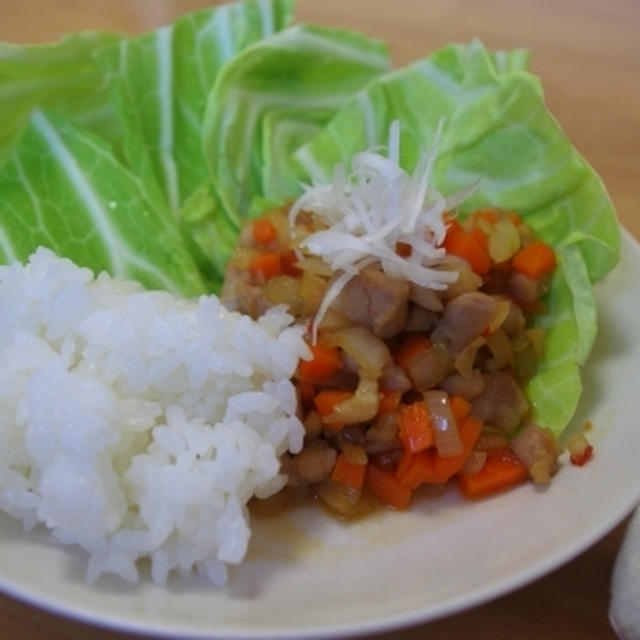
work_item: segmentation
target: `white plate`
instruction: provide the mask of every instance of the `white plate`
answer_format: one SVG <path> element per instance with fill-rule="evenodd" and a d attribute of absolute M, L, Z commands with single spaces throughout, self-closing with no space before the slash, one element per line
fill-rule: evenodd
<path fill-rule="evenodd" d="M 196 578 L 172 580 L 166 590 L 147 583 L 132 587 L 107 577 L 90 587 L 83 582 L 85 555 L 53 544 L 44 532 L 25 534 L 9 517 L 0 517 L 0 590 L 60 613 L 120 629 L 192 638 L 219 636 L 238 638 L 335 637 L 381 630 L 431 620 L 483 602 L 530 582 L 576 556 L 614 527 L 640 499 L 640 443 L 638 383 L 640 368 L 640 247 L 625 233 L 622 262 L 597 290 L 600 319 L 599 337 L 584 373 L 585 390 L 574 425 L 590 420 L 595 425 L 589 437 L 595 446 L 595 459 L 580 469 L 565 462 L 549 489 L 541 491 L 529 485 L 478 503 L 463 502 L 453 491 L 439 499 L 424 500 L 405 513 L 381 513 L 360 522 L 342 525 L 312 508 L 295 512 L 283 520 L 257 522 L 249 560 L 234 573 L 226 589 L 215 589 Z"/>

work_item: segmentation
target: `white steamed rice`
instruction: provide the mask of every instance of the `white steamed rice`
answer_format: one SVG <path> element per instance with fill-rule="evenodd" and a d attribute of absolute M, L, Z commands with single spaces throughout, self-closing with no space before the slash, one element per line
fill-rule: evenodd
<path fill-rule="evenodd" d="M 79 545 L 88 552 L 87 578 L 90 582 L 106 571 L 133 582 L 139 579 L 138 558 L 150 557 L 152 579 L 163 585 L 170 571 L 200 571 L 217 585 L 227 581 L 227 565 L 243 560 L 250 536 L 246 503 L 252 496 L 265 497 L 279 490 L 285 481 L 279 470 L 279 456 L 288 449 L 295 452 L 302 447 L 303 428 L 296 416 L 296 396 L 290 380 L 300 356 L 307 352 L 299 327 L 290 327 L 291 319 L 283 309 L 274 309 L 258 321 L 225 310 L 214 296 L 187 301 L 165 292 L 149 292 L 132 282 L 117 281 L 104 274 L 97 276 L 40 248 L 26 265 L 0 266 L 0 508 L 22 521 L 27 530 L 41 522 L 63 543 Z"/>

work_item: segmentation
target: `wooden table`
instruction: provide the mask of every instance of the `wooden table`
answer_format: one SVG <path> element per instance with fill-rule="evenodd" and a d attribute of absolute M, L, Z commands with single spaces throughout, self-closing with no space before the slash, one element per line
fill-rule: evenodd
<path fill-rule="evenodd" d="M 392 0 L 299 0 L 297 16 L 300 20 L 358 28 L 389 42 L 397 66 L 423 56 L 448 41 L 466 41 L 477 35 L 491 48 L 529 47 L 534 51 L 533 70 L 542 77 L 549 107 L 578 148 L 601 174 L 617 207 L 621 223 L 640 239 L 640 198 L 637 191 L 640 178 L 640 1 L 628 0 Z M 627 523 L 623 523 L 601 541 L 564 567 L 520 590 L 488 604 L 428 625 L 379 637 L 389 639 L 454 639 L 488 638 L 581 640 L 615 638 L 607 619 L 610 572 Z M 116 29 L 134 33 L 166 22 L 182 12 L 213 3 L 199 0 L 0 0 L 0 38 L 17 42 L 46 41 L 67 30 L 83 28 Z M 10 640 L 115 640 L 125 635 L 97 629 L 51 615 L 0 595 L 0 638 Z"/>

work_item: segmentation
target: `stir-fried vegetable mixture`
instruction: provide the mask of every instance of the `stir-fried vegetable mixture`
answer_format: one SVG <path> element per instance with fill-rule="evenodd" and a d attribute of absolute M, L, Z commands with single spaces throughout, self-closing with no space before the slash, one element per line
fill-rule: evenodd
<path fill-rule="evenodd" d="M 330 508 L 347 517 L 361 512 L 360 497 L 365 491 L 391 507 L 406 508 L 414 491 L 424 485 L 441 486 L 454 477 L 465 495 L 474 499 L 521 482 L 528 476 L 536 483 L 547 484 L 557 467 L 558 446 L 550 431 L 530 422 L 530 407 L 521 387 L 533 375 L 543 348 L 544 330 L 528 326 L 529 313 L 545 311 L 541 299 L 556 264 L 553 249 L 536 238 L 515 212 L 482 208 L 463 222 L 450 217 L 442 246 L 447 250 L 440 267 L 456 275 L 455 282 L 439 292 L 386 274 L 376 260 L 366 266 L 344 286 L 323 317 L 314 343 L 310 326 L 336 276 L 324 262 L 300 248 L 309 235 L 326 226 L 312 213 L 303 211 L 290 231 L 285 210 L 275 210 L 248 225 L 228 269 L 224 299 L 255 318 L 273 305 L 286 304 L 298 320 L 308 322 L 311 359 L 301 361 L 295 376 L 306 433 L 305 449 L 283 461 L 291 487 L 309 485 Z M 410 246 L 398 243 L 396 255 L 410 258 Z"/>
<path fill-rule="evenodd" d="M 309 488 L 331 509 L 346 518 L 361 513 L 369 495 L 398 510 L 407 507 L 414 492 L 422 487 L 442 487 L 455 478 L 465 497 L 478 498 L 531 478 L 537 484 L 547 484 L 557 468 L 559 450 L 552 432 L 531 422 L 531 408 L 522 388 L 534 374 L 544 349 L 544 330 L 530 325 L 528 317 L 544 311 L 543 296 L 557 264 L 554 250 L 536 237 L 516 212 L 499 208 L 482 208 L 460 221 L 448 207 L 448 201 L 430 188 L 430 154 L 426 154 L 411 177 L 397 166 L 397 128 L 392 126 L 389 158 L 368 151 L 353 161 L 354 173 L 347 178 L 339 169 L 333 184 L 312 187 L 292 206 L 275 209 L 246 226 L 228 269 L 223 298 L 226 303 L 256 318 L 273 305 L 285 304 L 308 329 L 309 359 L 300 361 L 295 377 L 306 435 L 303 451 L 282 459 L 290 487 Z"/>

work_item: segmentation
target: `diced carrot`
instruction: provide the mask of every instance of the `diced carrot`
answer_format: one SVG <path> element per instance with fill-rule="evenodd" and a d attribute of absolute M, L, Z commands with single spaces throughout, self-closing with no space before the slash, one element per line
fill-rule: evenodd
<path fill-rule="evenodd" d="M 391 412 L 399 406 L 402 395 L 402 391 L 388 390 L 381 390 L 379 393 L 380 398 L 378 412 L 379 414 Z"/>
<path fill-rule="evenodd" d="M 410 454 L 403 457 L 396 470 L 396 476 L 399 481 L 413 491 L 426 482 L 435 482 L 431 480 L 432 473 L 427 470 L 434 465 L 434 451 L 424 451 L 417 454 Z"/>
<path fill-rule="evenodd" d="M 328 347 L 318 344 L 308 344 L 313 356 L 311 360 L 300 360 L 298 366 L 297 375 L 300 379 L 314 383 L 318 383 L 326 380 L 337 372 L 341 365 L 341 358 L 337 347 Z"/>
<path fill-rule="evenodd" d="M 459 426 L 459 433 L 463 448 L 463 453 L 457 456 L 444 457 L 439 456 L 436 450 L 430 449 L 415 454 L 411 463 L 403 472 L 396 474 L 399 480 L 411 489 L 415 489 L 421 484 L 443 484 L 462 469 L 482 429 L 482 423 L 470 414 Z"/>
<path fill-rule="evenodd" d="M 514 269 L 533 280 L 537 280 L 550 274 L 556 268 L 556 260 L 555 253 L 551 247 L 542 241 L 536 240 L 516 253 L 512 260 L 512 265 Z"/>
<path fill-rule="evenodd" d="M 289 250 L 281 256 L 282 269 L 284 274 L 296 277 L 300 275 L 302 271 L 296 264 L 298 261 L 298 257 L 294 250 Z"/>
<path fill-rule="evenodd" d="M 487 223 L 491 224 L 495 224 L 498 220 L 498 212 L 494 209 L 478 209 L 473 214 L 473 220 L 482 220 Z"/>
<path fill-rule="evenodd" d="M 261 218 L 256 220 L 252 224 L 252 235 L 255 242 L 262 245 L 266 245 L 274 241 L 277 237 L 277 232 L 272 222 L 267 218 Z"/>
<path fill-rule="evenodd" d="M 482 430 L 483 425 L 479 419 L 472 415 L 468 415 L 465 419 L 459 426 L 460 437 L 463 445 L 464 451 L 462 455 L 466 458 L 472 449 Z"/>
<path fill-rule="evenodd" d="M 489 272 L 491 265 L 491 259 L 487 248 L 471 233 L 465 231 L 458 225 L 457 227 L 453 226 L 448 229 L 443 245 L 447 252 L 465 259 L 470 265 L 474 272 L 480 275 L 484 275 Z"/>
<path fill-rule="evenodd" d="M 397 464 L 395 472 L 396 477 L 400 478 L 405 476 L 405 475 L 411 466 L 413 462 L 414 455 L 408 448 L 404 448 L 401 456 Z"/>
<path fill-rule="evenodd" d="M 393 473 L 383 471 L 372 464 L 368 464 L 365 471 L 364 486 L 367 491 L 374 496 L 384 504 L 399 510 L 406 509 L 410 503 L 411 497 L 411 490 L 397 479 Z"/>
<path fill-rule="evenodd" d="M 488 254 L 489 239 L 486 233 L 479 227 L 475 227 L 468 233 L 476 240 L 483 250 L 487 251 L 487 256 Z"/>
<path fill-rule="evenodd" d="M 457 476 L 458 485 L 464 496 L 470 499 L 477 499 L 514 486 L 526 480 L 528 474 L 524 465 L 518 460 L 510 449 L 504 448 L 489 455 L 483 467 L 478 471 L 471 473 L 462 473 Z"/>
<path fill-rule="evenodd" d="M 592 445 L 588 445 L 580 454 L 571 454 L 570 459 L 571 463 L 577 466 L 582 466 L 592 459 L 594 450 Z"/>
<path fill-rule="evenodd" d="M 449 403 L 454 417 L 458 424 L 464 422 L 471 412 L 471 403 L 461 396 L 455 395 L 449 395 Z"/>
<path fill-rule="evenodd" d="M 582 466 L 592 459 L 594 450 L 592 445 L 589 442 L 583 433 L 578 433 L 570 438 L 567 443 L 567 448 L 569 452 L 571 463 L 578 466 Z"/>
<path fill-rule="evenodd" d="M 419 401 L 402 408 L 400 412 L 399 429 L 399 435 L 406 449 L 413 453 L 417 453 L 434 446 L 435 442 L 431 415 L 424 401 Z"/>
<path fill-rule="evenodd" d="M 418 333 L 412 334 L 397 346 L 393 354 L 395 361 L 404 369 L 408 368 L 412 359 L 421 351 L 431 347 L 431 341 L 425 336 Z"/>
<path fill-rule="evenodd" d="M 271 278 L 282 274 L 282 264 L 280 254 L 270 252 L 260 254 L 251 259 L 249 266 L 249 269 L 254 279 L 260 281 L 265 281 Z"/>
<path fill-rule="evenodd" d="M 314 399 L 314 405 L 318 414 L 322 417 L 332 413 L 336 405 L 344 401 L 353 397 L 353 392 L 342 390 L 325 390 L 318 393 Z"/>
<path fill-rule="evenodd" d="M 356 464 L 348 460 L 343 453 L 339 453 L 334 468 L 331 475 L 332 480 L 349 486 L 360 491 L 363 487 L 366 468 L 367 464 Z"/>

